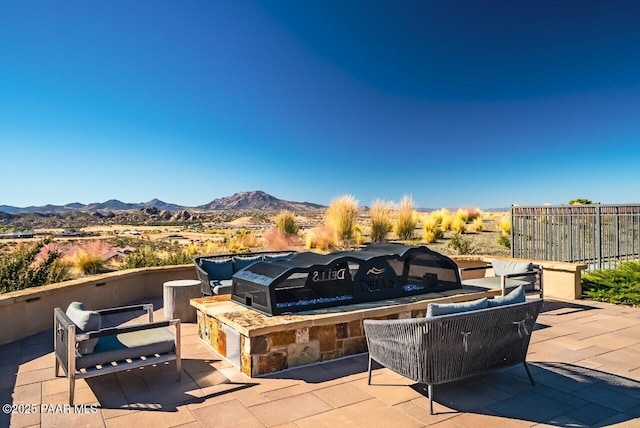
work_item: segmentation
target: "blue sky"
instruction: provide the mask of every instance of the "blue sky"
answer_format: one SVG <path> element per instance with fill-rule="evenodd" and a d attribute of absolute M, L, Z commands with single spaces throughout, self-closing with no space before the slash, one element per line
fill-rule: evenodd
<path fill-rule="evenodd" d="M 263 190 L 279 198 L 327 204 L 340 194 L 352 194 L 365 206 L 377 198 L 397 201 L 409 193 L 419 207 L 504 207 L 514 204 L 564 203 L 579 196 L 603 203 L 640 202 L 640 2 L 632 1 L 268 1 L 0 1 L 0 127 L 1 169 L 0 204 L 17 206 L 99 202 L 113 198 L 137 203 L 155 198 L 192 207 L 243 190 Z"/>

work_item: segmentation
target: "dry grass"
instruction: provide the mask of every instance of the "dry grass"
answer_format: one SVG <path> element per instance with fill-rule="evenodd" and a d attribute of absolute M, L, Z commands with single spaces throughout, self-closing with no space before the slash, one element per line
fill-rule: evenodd
<path fill-rule="evenodd" d="M 356 221 L 358 202 L 352 195 L 342 195 L 331 202 L 325 213 L 325 225 L 334 233 L 334 240 L 338 245 L 347 246 L 351 246 L 354 235 L 354 229 L 356 225 Z"/>
<path fill-rule="evenodd" d="M 278 251 L 294 249 L 301 246 L 301 240 L 297 235 L 286 233 L 276 228 L 272 228 L 265 232 L 262 237 L 263 247 L 268 250 Z"/>
<path fill-rule="evenodd" d="M 480 232 L 483 230 L 483 226 L 484 222 L 482 217 L 478 217 L 471 221 L 471 222 L 468 227 L 469 230 L 475 232 Z"/>
<path fill-rule="evenodd" d="M 399 239 L 404 240 L 409 240 L 413 238 L 414 233 L 417 223 L 417 215 L 414 203 L 410 196 L 405 195 L 399 205 L 396 216 L 395 232 Z"/>
<path fill-rule="evenodd" d="M 295 219 L 295 216 L 293 212 L 285 210 L 282 210 L 278 215 L 275 220 L 276 225 L 276 229 L 286 234 L 291 235 L 296 235 L 300 229 Z"/>
<path fill-rule="evenodd" d="M 371 222 L 371 240 L 373 243 L 384 242 L 389 234 L 393 229 L 393 222 L 391 217 L 393 210 L 393 203 L 380 200 L 373 201 L 373 203 L 369 213 Z"/>
<path fill-rule="evenodd" d="M 336 236 L 334 231 L 327 225 L 321 225 L 309 231 L 306 235 L 305 243 L 306 249 L 317 249 L 323 251 L 329 251 L 337 247 Z"/>

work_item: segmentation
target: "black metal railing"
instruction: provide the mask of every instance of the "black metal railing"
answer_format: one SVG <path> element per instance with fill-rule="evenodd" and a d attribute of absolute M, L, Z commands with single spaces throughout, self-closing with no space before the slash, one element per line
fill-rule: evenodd
<path fill-rule="evenodd" d="M 512 206 L 511 211 L 511 257 L 543 260 L 586 263 L 591 268 L 603 268 L 620 261 L 635 260 L 640 257 L 640 204 L 618 205 L 607 205 L 596 204 L 592 205 L 546 206 Z"/>

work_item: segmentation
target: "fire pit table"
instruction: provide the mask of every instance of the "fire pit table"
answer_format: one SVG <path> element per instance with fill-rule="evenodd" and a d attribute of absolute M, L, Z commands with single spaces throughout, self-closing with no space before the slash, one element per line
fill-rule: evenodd
<path fill-rule="evenodd" d="M 423 246 L 411 247 L 395 244 L 370 245 L 361 251 L 331 253 L 327 255 L 300 253 L 287 262 L 258 262 L 233 275 L 233 295 L 192 299 L 191 304 L 197 308 L 198 336 L 249 376 L 257 376 L 305 364 L 334 359 L 367 351 L 363 325 L 363 319 L 393 319 L 425 316 L 427 304 L 431 302 L 458 302 L 497 295 L 501 291 L 461 287 L 457 266 L 452 260 Z"/>

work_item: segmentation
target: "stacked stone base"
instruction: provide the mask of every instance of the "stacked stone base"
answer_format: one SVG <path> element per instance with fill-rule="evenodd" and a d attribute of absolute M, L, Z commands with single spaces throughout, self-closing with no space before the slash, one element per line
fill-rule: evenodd
<path fill-rule="evenodd" d="M 209 298 L 193 299 L 191 304 L 198 309 L 198 323 L 199 337 L 207 343 L 222 356 L 230 359 L 245 374 L 252 377 L 280 371 L 293 367 L 340 358 L 351 355 L 367 352 L 367 347 L 363 324 L 363 319 L 391 319 L 421 317 L 425 316 L 428 301 L 461 301 L 496 295 L 493 291 L 483 292 L 468 292 L 461 294 L 447 296 L 437 295 L 423 301 L 376 308 L 358 309 L 351 311 L 339 311 L 334 314 L 266 316 L 230 301 L 213 301 Z"/>

